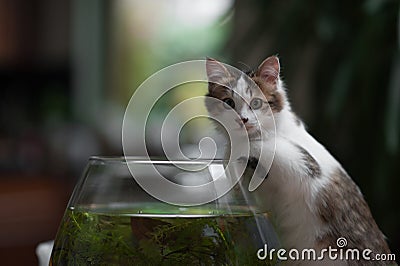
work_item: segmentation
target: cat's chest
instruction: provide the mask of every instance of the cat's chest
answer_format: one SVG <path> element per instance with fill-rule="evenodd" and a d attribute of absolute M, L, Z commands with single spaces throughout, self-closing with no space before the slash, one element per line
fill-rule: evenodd
<path fill-rule="evenodd" d="M 268 153 L 273 154 L 275 151 L 276 145 L 276 141 L 274 140 L 268 140 L 264 141 L 258 140 L 252 140 L 254 141 L 250 141 L 250 151 L 249 155 L 252 157 L 256 158 L 260 158 L 261 153 Z"/>

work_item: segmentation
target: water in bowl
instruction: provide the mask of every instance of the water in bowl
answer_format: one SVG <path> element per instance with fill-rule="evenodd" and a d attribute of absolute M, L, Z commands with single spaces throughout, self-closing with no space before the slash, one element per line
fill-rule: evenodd
<path fill-rule="evenodd" d="M 182 208 L 179 215 L 169 214 L 165 207 L 159 208 L 155 205 L 137 207 L 110 209 L 98 207 L 88 209 L 71 207 L 67 210 L 55 242 L 51 259 L 51 265 L 274 265 L 273 261 L 259 260 L 256 254 L 257 250 L 263 246 L 271 229 L 266 213 L 246 213 L 243 208 L 234 205 L 228 213 L 221 213 L 221 211 L 209 209 L 205 206 L 198 208 Z"/>

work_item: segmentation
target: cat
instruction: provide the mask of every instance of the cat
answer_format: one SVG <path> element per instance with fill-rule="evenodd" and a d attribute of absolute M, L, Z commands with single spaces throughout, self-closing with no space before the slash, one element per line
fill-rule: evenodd
<path fill-rule="evenodd" d="M 214 116 L 222 115 L 227 109 L 234 109 L 240 118 L 237 123 L 247 130 L 250 146 L 250 157 L 248 167 L 255 167 L 257 163 L 269 170 L 267 177 L 254 192 L 259 194 L 265 204 L 271 212 L 282 246 L 288 250 L 293 248 L 299 250 L 310 248 L 320 251 L 328 247 L 337 248 L 337 239 L 344 237 L 347 241 L 345 248 L 355 248 L 361 251 L 368 248 L 372 251 L 370 258 L 377 254 L 390 254 L 385 237 L 378 227 L 359 188 L 335 158 L 316 140 L 307 132 L 303 123 L 292 110 L 280 74 L 280 63 L 277 56 L 270 56 L 262 62 L 255 71 L 238 75 L 215 59 L 207 58 L 206 69 L 208 80 L 208 98 L 221 100 L 206 103 L 207 111 Z M 339 260 L 326 259 L 322 261 L 312 261 L 292 262 L 293 264 L 316 265 L 382 265 L 395 264 L 395 261 Z M 259 156 L 263 152 L 267 154 L 273 152 L 272 147 L 276 147 L 274 157 L 270 168 Z M 258 86 L 257 90 L 245 79 L 249 78 Z M 266 137 L 262 138 L 263 132 Z"/>

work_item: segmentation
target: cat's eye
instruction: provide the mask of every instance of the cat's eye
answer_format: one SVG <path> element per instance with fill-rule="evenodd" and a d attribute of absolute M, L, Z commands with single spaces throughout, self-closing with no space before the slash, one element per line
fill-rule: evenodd
<path fill-rule="evenodd" d="M 224 106 L 224 107 L 228 109 L 233 108 L 235 108 L 235 103 L 233 99 L 229 98 L 225 98 L 224 100 L 223 98 Z"/>
<path fill-rule="evenodd" d="M 253 99 L 252 99 L 250 103 L 250 107 L 253 109 L 257 109 L 261 108 L 263 101 L 259 98 L 255 98 Z"/>

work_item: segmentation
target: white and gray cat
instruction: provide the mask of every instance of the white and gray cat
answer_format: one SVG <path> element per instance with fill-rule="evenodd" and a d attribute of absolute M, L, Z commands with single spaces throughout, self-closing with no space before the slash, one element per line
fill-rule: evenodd
<path fill-rule="evenodd" d="M 271 211 L 282 246 L 286 249 L 298 249 L 313 248 L 318 251 L 330 246 L 335 248 L 337 239 L 343 237 L 348 240 L 346 248 L 368 249 L 372 250 L 371 257 L 375 254 L 390 254 L 385 237 L 378 227 L 360 190 L 335 158 L 316 140 L 307 132 L 303 124 L 292 110 L 280 77 L 280 62 L 275 55 L 264 60 L 256 71 L 244 75 L 252 79 L 260 89 L 252 89 L 244 77 L 233 74 L 221 63 L 211 58 L 207 58 L 206 67 L 209 82 L 209 92 L 207 96 L 222 100 L 211 104 L 206 104 L 208 111 L 216 116 L 226 111 L 227 107 L 235 110 L 243 121 L 236 121 L 246 128 L 250 142 L 250 161 L 263 165 L 263 159 L 259 157 L 260 149 L 272 149 L 263 152 L 267 154 L 272 151 L 274 141 L 276 145 L 275 155 L 267 177 L 256 191 L 262 194 L 264 203 Z M 298 264 L 335 265 L 392 265 L 396 262 L 380 261 L 332 261 L 326 260 L 322 262 L 303 262 Z M 267 136 L 274 136 L 275 140 L 268 138 L 260 138 L 261 131 L 265 131 Z M 274 130 L 274 134 L 267 133 Z"/>

